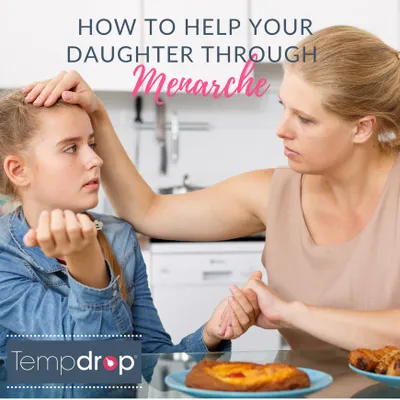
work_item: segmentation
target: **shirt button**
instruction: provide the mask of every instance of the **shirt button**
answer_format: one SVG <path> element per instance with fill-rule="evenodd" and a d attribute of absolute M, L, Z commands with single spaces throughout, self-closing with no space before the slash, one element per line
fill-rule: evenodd
<path fill-rule="evenodd" d="M 116 283 L 114 283 L 112 287 L 114 289 L 116 289 Z"/>
<path fill-rule="evenodd" d="M 117 296 L 118 293 L 117 290 L 114 290 L 113 295 L 114 297 Z"/>

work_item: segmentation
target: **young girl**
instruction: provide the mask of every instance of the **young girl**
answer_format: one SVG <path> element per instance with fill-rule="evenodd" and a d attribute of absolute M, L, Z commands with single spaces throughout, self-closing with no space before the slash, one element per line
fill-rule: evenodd
<path fill-rule="evenodd" d="M 153 303 L 148 284 L 146 269 L 135 233 L 130 224 L 115 217 L 84 212 L 97 205 L 102 159 L 96 154 L 93 130 L 87 113 L 78 106 L 59 101 L 53 107 L 39 109 L 25 101 L 25 95 L 19 91 L 10 91 L 0 97 L 0 192 L 20 201 L 21 205 L 15 211 L 0 218 L 0 357 L 7 354 L 7 342 L 12 335 L 19 335 L 23 338 L 36 339 L 78 340 L 103 335 L 110 337 L 124 335 L 141 335 L 143 353 L 224 351 L 230 349 L 230 343 L 218 335 L 220 312 L 227 302 L 222 302 L 206 324 L 174 346 L 163 327 Z M 237 337 L 252 324 L 258 311 L 255 295 L 251 311 L 237 320 Z"/>

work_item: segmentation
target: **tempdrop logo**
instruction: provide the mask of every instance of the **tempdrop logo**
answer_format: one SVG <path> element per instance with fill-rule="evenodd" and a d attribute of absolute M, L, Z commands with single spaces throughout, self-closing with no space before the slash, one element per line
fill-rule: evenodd
<path fill-rule="evenodd" d="M 115 384 L 113 383 L 136 384 L 141 383 L 141 342 L 137 340 L 121 340 L 117 341 L 109 340 L 62 341 L 10 340 L 8 344 L 8 383 L 38 384 L 43 383 L 92 383 Z"/>
<path fill-rule="evenodd" d="M 117 369 L 118 362 L 116 358 L 112 356 L 108 356 L 104 358 L 103 363 L 104 368 L 109 371 L 114 370 L 116 367 Z"/>

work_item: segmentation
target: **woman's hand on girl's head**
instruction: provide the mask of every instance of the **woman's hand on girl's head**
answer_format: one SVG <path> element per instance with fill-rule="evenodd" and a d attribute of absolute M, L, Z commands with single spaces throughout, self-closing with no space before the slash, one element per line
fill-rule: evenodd
<path fill-rule="evenodd" d="M 22 92 L 26 94 L 26 102 L 31 103 L 38 107 L 44 106 L 49 107 L 53 105 L 61 97 L 67 103 L 79 105 L 89 114 L 91 114 L 98 110 L 102 104 L 100 100 L 93 92 L 89 86 L 77 71 L 68 71 L 70 72 L 61 71 L 55 78 L 41 82 L 36 82 L 29 85 L 22 89 Z"/>
<path fill-rule="evenodd" d="M 97 240 L 97 233 L 95 225 L 86 214 L 76 214 L 70 210 L 63 211 L 58 209 L 50 211 L 42 211 L 39 217 L 38 224 L 36 229 L 30 229 L 24 237 L 24 242 L 28 247 L 39 246 L 47 257 L 74 257 L 87 250 L 92 251 L 96 246 L 100 247 Z"/>

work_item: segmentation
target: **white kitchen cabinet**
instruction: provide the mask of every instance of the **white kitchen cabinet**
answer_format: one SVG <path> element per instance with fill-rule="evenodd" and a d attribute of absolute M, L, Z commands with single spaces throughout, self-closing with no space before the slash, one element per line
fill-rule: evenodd
<path fill-rule="evenodd" d="M 248 30 L 247 26 L 248 12 L 248 0 L 236 0 L 229 3 L 212 0 L 189 2 L 185 0 L 145 0 L 143 4 L 144 19 L 157 19 L 157 26 L 164 20 L 169 18 L 175 22 L 175 32 L 170 35 L 163 35 L 157 27 L 149 36 L 149 23 L 145 23 L 144 30 L 144 46 L 178 46 L 176 57 L 171 57 L 171 62 L 168 61 L 163 49 L 163 56 L 159 61 L 154 57 L 148 60 L 143 59 L 147 69 L 154 67 L 159 72 L 166 73 L 167 79 L 176 78 L 190 78 L 194 81 L 200 79 L 211 82 L 215 80 L 223 86 L 230 77 L 238 79 L 245 64 L 240 59 L 236 64 L 233 55 L 229 63 L 226 56 L 221 56 L 220 62 L 217 62 L 217 51 L 215 47 L 219 46 L 221 52 L 226 53 L 228 47 L 241 46 L 247 48 L 248 44 Z M 192 48 L 191 58 L 193 63 L 186 57 L 182 60 L 179 49 L 184 46 Z M 240 19 L 240 28 L 232 30 L 232 35 L 229 35 L 229 19 Z M 190 29 L 186 36 L 186 19 L 191 26 L 198 20 L 199 32 L 198 36 L 195 29 Z M 169 21 L 163 21 L 162 26 L 165 33 L 170 32 L 172 26 Z M 214 48 L 208 50 L 210 56 L 208 63 L 206 59 L 206 49 L 201 50 L 201 46 L 213 46 Z M 222 35 L 207 35 L 212 32 Z M 232 21 L 232 27 L 237 23 Z M 156 84 L 152 90 L 156 90 Z"/>
<path fill-rule="evenodd" d="M 267 283 L 267 276 L 261 262 L 261 256 L 264 242 L 238 242 L 211 243 L 159 243 L 151 245 L 151 254 L 150 267 L 153 299 L 165 329 L 171 336 L 174 343 L 178 343 L 183 337 L 199 328 L 210 318 L 217 305 L 225 298 L 230 295 L 229 286 L 235 284 L 240 287 L 246 282 L 252 272 L 260 269 L 263 273 L 263 279 Z M 232 349 L 238 351 L 277 350 L 282 346 L 279 332 L 275 330 L 264 330 L 253 326 L 247 333 L 232 342 Z"/>
<path fill-rule="evenodd" d="M 384 2 L 375 0 L 343 0 L 329 1 L 307 0 L 288 0 L 278 1 L 250 0 L 250 16 L 255 25 L 261 20 L 256 35 L 253 27 L 249 26 L 251 46 L 259 46 L 265 49 L 271 46 L 272 58 L 277 59 L 277 48 L 282 45 L 282 52 L 289 46 L 295 46 L 300 40 L 309 35 L 307 29 L 300 29 L 308 26 L 307 20 L 311 20 L 311 32 L 333 25 L 352 25 L 367 30 L 376 35 L 388 44 L 396 48 L 400 47 L 399 27 L 400 13 L 399 0 L 385 0 Z M 295 32 L 292 36 L 284 32 L 285 20 L 287 25 L 287 32 Z M 294 29 L 295 20 L 298 28 Z"/>
<path fill-rule="evenodd" d="M 141 0 L 86 1 L 70 0 L 65 3 L 49 0 L 34 1 L 2 0 L 0 4 L 0 13 L 2 20 L 0 27 L 0 52 L 1 56 L 0 71 L 0 88 L 10 88 L 21 87 L 31 82 L 52 78 L 60 71 L 75 69 L 82 75 L 95 90 L 118 90 L 131 91 L 136 81 L 132 73 L 136 63 L 125 63 L 114 61 L 110 63 L 100 62 L 101 46 L 104 46 L 105 59 L 111 59 L 111 49 L 113 45 L 116 57 L 121 46 L 140 46 L 141 34 Z M 68 49 L 71 45 L 79 48 L 83 52 L 80 58 L 78 50 L 70 48 L 71 60 L 80 60 L 75 63 L 68 63 Z M 79 19 L 82 19 L 82 25 L 88 26 L 92 20 L 92 36 L 89 28 L 83 28 L 79 36 Z M 135 29 L 130 36 L 126 27 L 131 26 L 136 17 Z M 114 19 L 117 19 L 120 28 L 126 18 L 125 28 L 120 30 L 120 35 Z M 127 51 L 121 53 L 121 58 L 126 56 Z M 87 54 L 92 56 L 84 63 Z M 89 51 L 91 45 L 96 53 Z M 111 27 L 104 18 L 112 22 Z M 94 53 L 99 62 L 95 61 Z"/>

